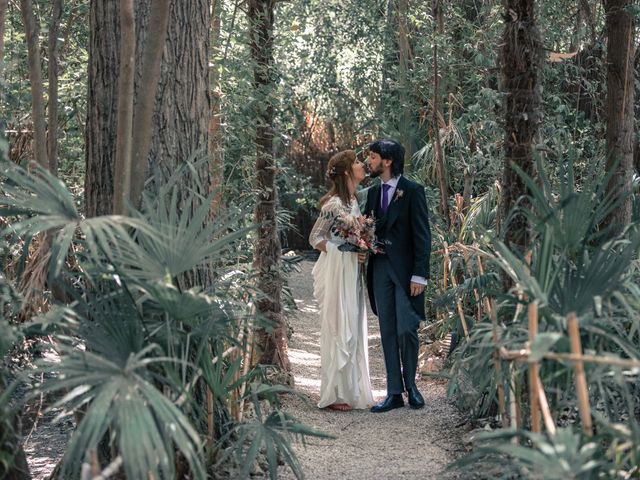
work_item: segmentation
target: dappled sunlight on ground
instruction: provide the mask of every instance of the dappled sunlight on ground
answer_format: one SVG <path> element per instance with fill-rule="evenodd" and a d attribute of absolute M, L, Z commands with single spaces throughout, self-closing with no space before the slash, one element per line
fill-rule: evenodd
<path fill-rule="evenodd" d="M 313 262 L 300 262 L 300 270 L 289 277 L 288 281 L 298 309 L 291 311 L 289 319 L 293 332 L 289 345 L 289 356 L 295 380 L 295 388 L 302 395 L 287 397 L 285 403 L 287 410 L 303 423 L 335 437 L 331 439 L 310 439 L 304 445 L 296 444 L 294 448 L 308 479 L 331 480 L 337 479 L 362 480 L 396 478 L 408 480 L 442 480 L 458 477 L 443 470 L 460 448 L 459 437 L 456 426 L 460 420 L 446 398 L 446 385 L 418 377 L 417 384 L 428 405 L 420 410 L 412 410 L 408 406 L 381 414 L 371 414 L 368 409 L 355 409 L 349 412 L 337 412 L 316 407 L 320 397 L 321 376 L 320 359 L 320 314 L 312 294 L 313 285 L 310 273 Z M 377 318 L 369 310 L 368 321 L 368 353 L 374 401 L 379 403 L 386 395 L 386 378 Z M 284 480 L 294 480 L 295 476 L 287 467 L 281 467 L 277 478 Z"/>

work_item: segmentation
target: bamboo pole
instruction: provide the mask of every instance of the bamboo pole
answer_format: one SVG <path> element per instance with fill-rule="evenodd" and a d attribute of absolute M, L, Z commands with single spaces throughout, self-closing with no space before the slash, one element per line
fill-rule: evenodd
<path fill-rule="evenodd" d="M 477 312 L 476 311 L 477 318 L 477 322 L 480 322 L 482 315 L 482 305 L 480 301 L 480 296 L 478 291 L 475 287 L 473 290 L 474 298 L 476 302 Z M 473 277 L 473 270 L 470 263 L 469 254 L 467 249 L 463 249 L 462 251 L 465 264 L 467 272 L 470 278 Z"/>
<path fill-rule="evenodd" d="M 215 422 L 214 415 L 214 407 L 213 394 L 210 388 L 207 386 L 206 390 L 207 412 L 207 441 L 209 445 L 213 445 L 214 437 Z"/>
<path fill-rule="evenodd" d="M 556 353 L 550 352 L 545 354 L 542 358 L 550 360 L 576 362 L 592 363 L 602 365 L 607 365 L 616 366 L 624 368 L 640 368 L 640 360 L 615 358 L 615 357 L 588 355 L 578 355 L 571 353 Z M 502 346 L 500 349 L 500 356 L 503 360 L 510 361 L 527 361 L 531 353 L 530 349 L 508 350 Z"/>
<path fill-rule="evenodd" d="M 519 429 L 521 425 L 520 414 L 521 409 L 518 404 L 518 400 L 519 394 L 517 387 L 516 378 L 516 373 L 515 373 L 512 365 L 510 365 L 510 373 L 509 386 L 511 394 L 509 400 L 509 406 L 510 426 L 515 429 Z M 516 443 L 518 441 L 514 439 Z"/>
<path fill-rule="evenodd" d="M 456 305 L 463 329 L 465 337 L 468 341 L 469 337 L 468 329 L 461 301 L 458 297 L 456 300 Z M 445 265 L 450 263 L 448 251 L 448 246 L 447 242 L 443 242 L 445 253 L 444 251 Z M 455 275 L 453 271 L 451 271 L 451 283 L 454 288 L 458 286 L 457 281 Z"/>
<path fill-rule="evenodd" d="M 476 250 L 475 252 L 475 256 L 477 264 L 479 275 L 482 276 L 484 275 L 484 269 L 481 258 L 480 254 Z M 492 308 L 491 304 L 485 296 L 484 301 L 484 308 L 486 312 L 491 316 L 491 312 Z"/>
<path fill-rule="evenodd" d="M 247 337 L 247 341 L 245 347 L 245 354 L 243 360 L 243 376 L 246 380 L 246 378 L 252 365 L 252 359 L 254 347 L 254 330 L 250 324 L 247 328 L 249 329 L 249 333 Z M 244 410 L 245 396 L 244 396 L 246 389 L 247 383 L 245 379 L 240 387 L 240 403 L 239 408 L 238 421 L 242 420 Z"/>
<path fill-rule="evenodd" d="M 579 360 L 574 363 L 574 370 L 579 409 L 585 435 L 592 437 L 593 431 L 589 400 L 588 390 L 583 361 Z M 567 327 L 570 339 L 571 349 L 572 353 L 576 355 L 582 355 L 582 350 L 577 315 L 572 311 L 567 317 Z"/>
<path fill-rule="evenodd" d="M 544 421 L 545 427 L 549 434 L 554 435 L 556 432 L 556 428 L 550 410 L 547 399 L 541 380 L 538 375 L 535 379 L 537 388 L 540 407 Z"/>
<path fill-rule="evenodd" d="M 539 398 L 539 389 L 537 383 L 539 376 L 539 366 L 537 362 L 533 362 L 529 364 L 528 378 L 529 382 L 530 408 L 531 431 L 535 433 L 541 433 L 540 405 Z M 533 342 L 538 332 L 538 302 L 531 302 L 528 308 L 528 334 L 530 342 Z"/>
<path fill-rule="evenodd" d="M 497 316 L 497 310 L 495 300 L 491 299 L 491 307 L 489 311 L 492 323 L 493 333 L 493 340 L 495 348 L 494 355 L 494 364 L 496 375 L 496 381 L 498 396 L 498 401 L 499 411 L 503 428 L 508 428 L 508 419 L 506 413 L 506 405 L 502 374 L 502 367 L 499 354 L 498 345 Z"/>

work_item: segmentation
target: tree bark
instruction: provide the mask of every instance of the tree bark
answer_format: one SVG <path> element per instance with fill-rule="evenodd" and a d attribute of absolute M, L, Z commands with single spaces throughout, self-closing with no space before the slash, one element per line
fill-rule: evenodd
<path fill-rule="evenodd" d="M 434 150 L 440 195 L 440 210 L 442 215 L 446 222 L 448 228 L 451 228 L 451 220 L 448 203 L 448 183 L 446 177 L 446 171 L 444 163 L 444 157 L 440 137 L 439 114 L 439 104 L 438 100 L 440 93 L 440 80 L 438 68 L 438 41 L 436 37 L 433 43 L 433 80 L 434 84 L 433 101 L 432 124 L 434 139 Z M 440 0 L 433 0 L 433 15 L 435 23 L 436 36 L 442 33 L 440 17 L 441 17 Z"/>
<path fill-rule="evenodd" d="M 8 4 L 8 0 L 0 0 L 0 62 L 4 61 L 4 34 L 6 26 L 6 16 Z"/>
<path fill-rule="evenodd" d="M 21 11 L 25 27 L 28 50 L 29 72 L 29 76 L 31 85 L 32 107 L 32 118 L 34 130 L 34 136 L 33 140 L 35 161 L 45 169 L 49 168 L 47 153 L 46 128 L 46 122 L 43 92 L 43 85 L 40 50 L 38 35 L 39 28 L 35 17 L 31 0 L 21 0 Z"/>
<path fill-rule="evenodd" d="M 144 87 L 139 91 L 139 99 L 135 107 L 134 118 L 136 127 L 133 133 L 133 144 L 130 199 L 133 205 L 139 208 L 147 174 L 153 131 L 153 116 L 156 99 L 157 88 L 160 80 L 162 56 L 166 40 L 170 6 L 170 0 L 155 1 L 150 7 L 150 18 L 141 66 L 141 76 L 140 85 Z"/>
<path fill-rule="evenodd" d="M 120 68 L 118 86 L 118 109 L 114 186 L 114 213 L 123 215 L 127 213 L 130 198 L 132 167 L 133 116 L 136 38 L 134 0 L 120 0 L 121 33 L 120 54 Z"/>
<path fill-rule="evenodd" d="M 607 193 L 611 194 L 630 193 L 632 188 L 634 131 L 634 64 L 635 52 L 634 29 L 634 17 L 628 9 L 633 4 L 632 0 L 608 0 L 604 2 L 608 42 L 607 53 L 607 129 L 606 137 L 607 153 L 607 172 L 614 172 L 607 186 Z M 613 227 L 614 231 L 621 229 L 631 221 L 632 211 L 631 195 L 629 195 L 618 208 L 611 213 L 604 223 Z"/>
<path fill-rule="evenodd" d="M 58 65 L 59 55 L 58 42 L 60 23 L 64 6 L 64 0 L 54 0 L 52 8 L 52 15 L 49 28 L 48 43 L 48 118 L 48 127 L 47 148 L 49 164 L 49 169 L 55 177 L 58 173 L 58 160 L 57 156 L 58 144 Z"/>
<path fill-rule="evenodd" d="M 410 81 L 410 61 L 411 51 L 409 42 L 408 23 L 408 19 L 409 9 L 408 0 L 398 0 L 398 45 L 399 65 L 400 97 L 402 112 L 400 129 L 401 131 L 401 142 L 405 148 L 405 168 L 408 172 L 410 168 L 410 162 L 413 152 L 411 133 L 412 105 L 410 92 L 411 88 Z"/>
<path fill-rule="evenodd" d="M 249 0 L 248 7 L 251 52 L 254 62 L 254 86 L 257 98 L 255 115 L 256 135 L 256 167 L 258 196 L 255 211 L 255 221 L 259 226 L 254 255 L 254 267 L 258 273 L 258 286 L 265 296 L 257 301 L 258 311 L 271 322 L 273 329 L 271 333 L 262 328 L 257 333 L 257 341 L 261 351 L 259 362 L 263 364 L 277 365 L 286 372 L 290 371 L 286 330 L 281 303 L 282 279 L 279 269 L 281 250 L 276 221 L 277 192 L 275 182 L 275 164 L 273 152 L 273 121 L 274 117 L 273 92 L 275 85 L 274 78 L 273 33 L 275 0 Z"/>
<path fill-rule="evenodd" d="M 85 214 L 90 217 L 113 213 L 113 182 L 117 131 L 114 127 L 117 123 L 118 102 L 117 98 L 120 38 L 119 2 L 111 0 L 95 0 L 90 2 L 90 23 L 87 115 L 85 135 L 85 159 L 86 165 L 85 188 Z"/>
<path fill-rule="evenodd" d="M 211 18 L 209 0 L 171 0 L 166 38 L 160 70 L 160 76 L 151 117 L 152 125 L 151 142 L 142 181 L 146 181 L 152 172 L 154 180 L 144 187 L 154 191 L 171 176 L 182 163 L 206 152 L 208 144 L 208 124 L 210 117 L 210 101 L 208 69 L 209 37 Z M 86 147 L 87 171 L 85 189 L 87 216 L 111 213 L 113 206 L 113 180 L 115 157 L 117 108 L 120 48 L 119 3 L 111 0 L 92 0 L 91 5 L 89 92 Z M 151 23 L 151 5 L 156 6 L 151 0 L 136 0 L 136 71 L 134 97 L 134 131 L 138 130 L 142 117 L 137 103 L 142 101 L 142 95 L 151 89 L 143 83 L 142 60 L 150 32 L 159 27 Z M 202 164 L 192 177 L 184 180 L 206 196 L 210 180 L 209 164 Z M 180 190 L 180 195 L 186 198 L 192 190 L 185 188 Z M 141 145 L 133 146 L 141 150 Z"/>
<path fill-rule="evenodd" d="M 222 190 L 224 179 L 224 157 L 222 148 L 221 115 L 221 109 L 220 70 L 219 57 L 221 50 L 220 46 L 221 38 L 221 2 L 218 0 L 213 0 L 211 9 L 212 13 L 212 22 L 210 38 L 212 54 L 214 61 L 210 71 L 210 91 L 212 96 L 211 109 L 211 114 L 209 122 L 209 153 L 211 157 L 211 190 L 217 192 L 213 199 L 210 212 L 212 216 L 218 215 L 224 207 L 223 202 Z"/>
<path fill-rule="evenodd" d="M 533 155 L 533 143 L 538 129 L 540 101 L 538 87 L 538 75 L 541 58 L 540 37 L 535 23 L 534 0 L 503 0 L 505 24 L 500 55 L 502 79 L 505 105 L 505 113 L 504 162 L 500 206 L 500 228 L 506 244 L 511 248 L 524 250 L 528 241 L 528 227 L 526 217 L 513 208 L 518 204 L 523 205 L 522 201 L 529 192 L 526 185 L 513 168 L 515 164 L 531 177 L 535 176 L 535 165 Z"/>

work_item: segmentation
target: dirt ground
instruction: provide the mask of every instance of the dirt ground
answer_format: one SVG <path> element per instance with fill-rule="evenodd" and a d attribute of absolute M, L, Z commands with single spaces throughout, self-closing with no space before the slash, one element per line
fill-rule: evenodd
<path fill-rule="evenodd" d="M 408 407 L 374 415 L 367 410 L 339 412 L 318 409 L 316 405 L 319 399 L 320 377 L 319 337 L 320 331 L 318 306 L 313 298 L 311 270 L 314 262 L 306 260 L 299 263 L 300 271 L 292 274 L 289 283 L 298 309 L 290 320 L 294 331 L 290 344 L 290 355 L 296 387 L 308 401 L 290 397 L 286 402 L 287 409 L 303 423 L 335 436 L 333 440 L 311 439 L 306 446 L 298 445 L 295 450 L 309 480 L 357 479 L 434 479 L 463 478 L 457 473 L 444 470 L 448 464 L 465 451 L 461 438 L 467 430 L 456 410 L 446 398 L 446 384 L 441 381 L 421 379 L 417 384 L 425 399 L 426 407 L 420 410 L 413 410 Z M 369 349 L 370 371 L 375 401 L 382 400 L 386 394 L 384 366 L 377 319 L 369 314 Z M 282 471 L 281 479 L 295 479 L 291 472 Z"/>

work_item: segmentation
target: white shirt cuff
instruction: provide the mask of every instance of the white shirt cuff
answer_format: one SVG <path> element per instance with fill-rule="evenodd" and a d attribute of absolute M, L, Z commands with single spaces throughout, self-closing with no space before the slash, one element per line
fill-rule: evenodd
<path fill-rule="evenodd" d="M 420 284 L 426 286 L 428 282 L 426 278 L 419 276 L 413 275 L 411 278 L 411 282 Z"/>

